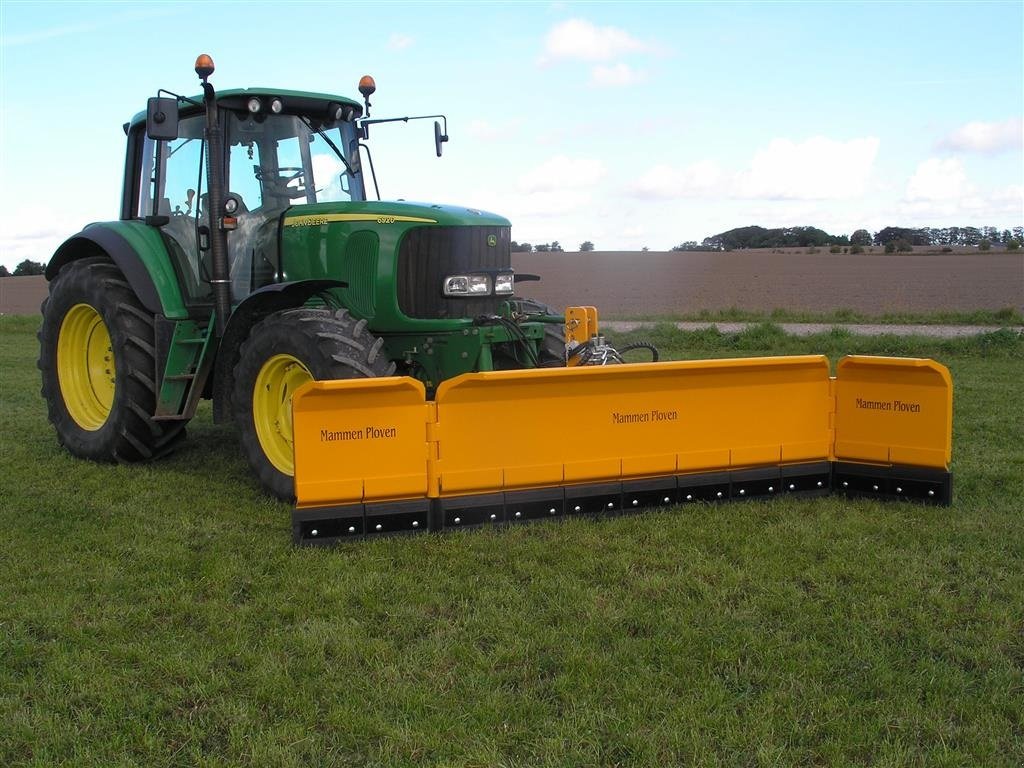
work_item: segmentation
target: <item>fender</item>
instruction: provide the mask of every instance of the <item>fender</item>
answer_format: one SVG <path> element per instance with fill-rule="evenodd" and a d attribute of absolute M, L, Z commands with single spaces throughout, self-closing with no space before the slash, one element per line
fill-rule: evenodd
<path fill-rule="evenodd" d="M 266 316 L 274 312 L 304 305 L 312 296 L 329 289 L 348 287 L 348 282 L 326 279 L 311 279 L 291 282 L 277 283 L 265 286 L 252 293 L 237 306 L 229 319 L 224 336 L 219 343 L 213 385 L 214 417 L 215 424 L 231 420 L 231 396 L 234 385 L 234 369 L 239 359 L 240 348 L 248 336 L 252 327 Z"/>
<path fill-rule="evenodd" d="M 90 223 L 79 233 L 65 241 L 55 252 L 45 270 L 45 278 L 51 282 L 63 266 L 75 260 L 96 255 L 98 250 L 109 256 L 124 275 L 135 294 L 146 309 L 155 315 L 163 315 L 170 319 L 184 319 L 188 317 L 176 275 L 159 231 L 140 222 L 124 222 Z"/>

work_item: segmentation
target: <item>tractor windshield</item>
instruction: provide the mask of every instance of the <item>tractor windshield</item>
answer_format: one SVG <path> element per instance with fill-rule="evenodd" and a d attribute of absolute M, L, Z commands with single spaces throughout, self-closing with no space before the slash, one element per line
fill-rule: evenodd
<path fill-rule="evenodd" d="M 279 211 L 290 206 L 322 202 L 355 201 L 365 199 L 361 175 L 344 153 L 356 144 L 355 125 L 346 122 L 326 123 L 320 118 L 284 114 L 260 116 L 237 112 L 227 118 L 230 153 L 229 191 L 240 197 L 244 208 L 249 211 Z"/>
<path fill-rule="evenodd" d="M 365 199 L 361 175 L 355 162 L 344 155 L 358 145 L 354 124 L 345 122 L 327 123 L 321 119 L 303 115 L 273 114 L 255 116 L 247 112 L 227 111 L 225 119 L 229 149 L 228 191 L 238 199 L 237 226 L 227 239 L 233 298 L 238 301 L 253 291 L 275 280 L 280 267 L 278 230 L 282 214 L 291 207 L 314 203 L 360 201 Z"/>

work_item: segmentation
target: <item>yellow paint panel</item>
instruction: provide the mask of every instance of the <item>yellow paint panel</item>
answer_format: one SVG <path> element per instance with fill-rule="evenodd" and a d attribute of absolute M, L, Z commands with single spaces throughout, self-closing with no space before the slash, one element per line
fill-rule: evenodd
<path fill-rule="evenodd" d="M 423 384 L 410 378 L 392 378 L 310 382 L 298 390 L 293 398 L 293 418 L 296 468 L 295 483 L 298 507 L 327 502 L 342 503 L 420 497 L 427 495 L 428 444 L 426 440 L 428 411 Z"/>
<path fill-rule="evenodd" d="M 502 469 L 490 468 L 482 470 L 475 470 L 471 469 L 460 471 L 451 471 L 445 474 L 441 490 L 443 494 L 456 493 L 491 492 L 502 487 L 504 482 Z"/>
<path fill-rule="evenodd" d="M 510 466 L 504 470 L 504 488 L 531 487 L 542 487 L 561 484 L 564 480 L 563 468 L 560 464 L 526 465 Z M 444 477 L 444 470 L 442 466 L 441 470 L 442 478 Z"/>
<path fill-rule="evenodd" d="M 676 471 L 677 465 L 676 456 L 673 452 L 668 454 L 623 457 L 621 461 L 623 477 L 638 477 L 662 475 L 671 475 Z"/>
<path fill-rule="evenodd" d="M 795 442 L 781 445 L 781 462 L 786 463 L 791 463 L 805 461 L 817 461 L 831 458 L 831 451 L 832 447 L 830 441 L 814 441 L 805 443 Z"/>
<path fill-rule="evenodd" d="M 872 442 L 857 442 L 842 440 L 837 440 L 835 444 L 835 455 L 837 460 L 844 461 L 865 461 L 871 463 L 881 463 L 886 464 L 891 463 L 888 445 Z"/>
<path fill-rule="evenodd" d="M 744 446 L 733 448 L 730 453 L 730 464 L 735 467 L 750 466 L 764 464 L 779 464 L 781 460 L 781 446 L 776 444 L 764 446 Z"/>
<path fill-rule="evenodd" d="M 378 477 L 368 477 L 364 479 L 364 499 L 368 501 L 402 498 L 423 497 L 427 495 L 426 462 L 423 458 L 421 471 L 410 475 L 391 475 L 383 474 Z"/>
<path fill-rule="evenodd" d="M 504 471 L 504 490 L 570 483 L 613 481 L 629 475 L 650 456 L 678 456 L 678 470 L 687 471 L 779 463 L 784 444 L 829 446 L 831 404 L 828 360 L 822 356 L 676 362 L 467 374 L 442 383 L 436 394 L 441 488 L 450 489 L 448 474 L 489 469 Z M 494 434 L 495 425 L 502 426 L 501 438 L 480 443 L 482 433 Z M 662 459 L 660 471 L 672 471 Z M 827 451 L 815 458 L 828 459 Z"/>
<path fill-rule="evenodd" d="M 727 448 L 716 450 L 690 451 L 678 454 L 677 459 L 677 467 L 680 472 L 690 472 L 729 468 L 732 453 Z"/>
<path fill-rule="evenodd" d="M 306 480 L 303 484 L 300 496 L 297 492 L 297 497 L 300 503 L 296 506 L 320 506 L 350 503 L 361 503 L 363 496 L 363 478 L 347 478 L 336 476 L 328 479 Z"/>
<path fill-rule="evenodd" d="M 952 428 L 952 384 L 948 369 L 932 360 L 855 356 L 840 359 L 836 374 L 835 456 L 837 460 L 863 459 L 916 465 L 948 470 L 951 456 Z"/>
<path fill-rule="evenodd" d="M 566 462 L 564 466 L 564 482 L 587 482 L 595 479 L 618 478 L 622 476 L 621 458 L 616 457 L 601 459 L 578 462 L 572 461 Z"/>
<path fill-rule="evenodd" d="M 945 467 L 948 460 L 947 455 L 944 450 L 911 447 L 907 446 L 892 446 L 889 451 L 890 459 L 894 464 L 923 466 L 930 467 Z"/>

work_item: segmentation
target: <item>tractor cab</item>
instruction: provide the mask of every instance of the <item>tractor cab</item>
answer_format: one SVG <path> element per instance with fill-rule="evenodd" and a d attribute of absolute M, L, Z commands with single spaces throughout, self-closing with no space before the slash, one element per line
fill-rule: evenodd
<path fill-rule="evenodd" d="M 294 207 L 319 203 L 363 201 L 365 194 L 359 156 L 359 130 L 354 120 L 362 111 L 358 104 L 332 96 L 259 89 L 225 91 L 215 100 L 223 141 L 224 183 L 223 208 L 212 222 L 206 167 L 210 157 L 204 136 L 207 115 L 199 102 L 187 105 L 176 118 L 176 129 L 167 128 L 163 139 L 158 131 L 141 131 L 143 114 L 137 115 L 137 179 L 130 218 L 141 219 L 159 227 L 166 241 L 188 304 L 207 305 L 213 301 L 210 238 L 214 226 L 233 230 L 226 240 L 232 299 L 236 303 L 263 286 L 281 279 L 280 241 L 279 230 L 285 212 Z"/>

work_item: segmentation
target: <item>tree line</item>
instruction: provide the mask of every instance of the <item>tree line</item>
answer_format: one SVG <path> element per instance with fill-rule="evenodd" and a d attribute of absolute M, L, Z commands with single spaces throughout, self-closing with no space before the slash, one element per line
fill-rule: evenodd
<path fill-rule="evenodd" d="M 1013 250 L 1024 242 L 1024 227 L 1000 230 L 996 227 L 972 227 L 920 228 L 886 227 L 873 234 L 865 229 L 858 229 L 850 235 L 833 235 L 814 227 L 804 226 L 768 229 L 758 226 L 749 226 L 732 229 L 706 238 L 701 242 L 687 241 L 674 247 L 672 251 L 697 250 L 727 250 L 751 248 L 787 248 L 800 247 L 849 246 L 853 249 L 869 246 L 889 246 L 895 244 L 895 250 L 909 250 L 914 246 L 976 246 L 984 249 L 994 244 L 1002 244 Z"/>
<path fill-rule="evenodd" d="M 18 276 L 41 275 L 45 273 L 45 264 L 27 259 L 26 259 L 16 266 L 13 272 L 10 272 L 5 265 L 0 264 L 0 277 Z"/>

